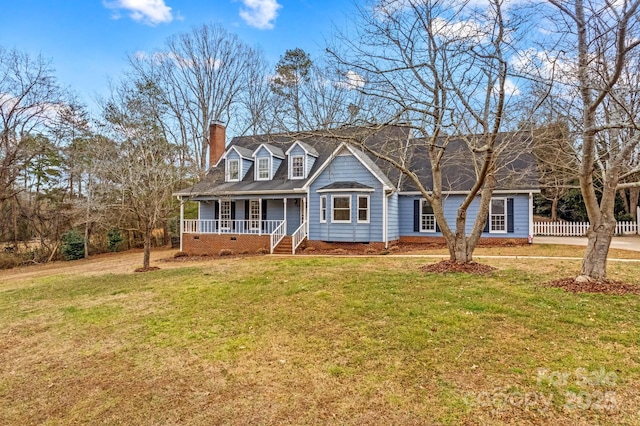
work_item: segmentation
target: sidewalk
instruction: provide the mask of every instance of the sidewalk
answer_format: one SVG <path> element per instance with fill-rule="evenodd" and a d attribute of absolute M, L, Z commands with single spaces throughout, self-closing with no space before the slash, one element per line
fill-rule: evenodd
<path fill-rule="evenodd" d="M 583 246 L 587 245 L 587 237 L 559 237 L 539 236 L 535 236 L 533 242 L 535 244 L 559 244 Z M 635 251 L 640 251 L 640 236 L 636 235 L 630 235 L 632 236 L 617 237 L 613 237 L 611 248 L 621 249 Z"/>

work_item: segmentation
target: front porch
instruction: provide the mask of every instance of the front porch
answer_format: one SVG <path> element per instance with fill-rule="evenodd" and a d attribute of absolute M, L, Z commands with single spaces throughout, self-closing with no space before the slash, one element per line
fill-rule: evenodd
<path fill-rule="evenodd" d="M 267 220 L 263 221 L 210 219 L 206 220 L 194 219 L 183 219 L 181 226 L 181 251 L 186 251 L 195 254 L 215 254 L 220 251 L 226 249 L 236 253 L 250 253 L 262 250 L 267 250 L 272 254 L 277 251 L 282 254 L 288 253 L 295 254 L 296 250 L 308 236 L 306 220 L 288 236 L 286 232 L 287 226 L 287 220 Z"/>

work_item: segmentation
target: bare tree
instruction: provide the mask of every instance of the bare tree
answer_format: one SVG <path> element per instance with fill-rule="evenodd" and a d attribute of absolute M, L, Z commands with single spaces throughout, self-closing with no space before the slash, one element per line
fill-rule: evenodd
<path fill-rule="evenodd" d="M 58 106 L 62 103 L 64 95 L 56 80 L 50 62 L 39 56 L 35 58 L 17 50 L 4 49 L 0 46 L 0 226 L 4 239 L 8 237 L 8 230 L 12 229 L 14 245 L 17 246 L 19 229 L 19 225 L 22 219 L 21 213 L 26 206 L 25 197 L 20 198 L 20 193 L 31 189 L 25 171 L 32 165 L 35 158 L 43 152 L 33 143 L 35 137 L 46 134 L 57 113 Z M 22 178 L 23 182 L 20 186 L 17 181 Z"/>
<path fill-rule="evenodd" d="M 357 34 L 343 34 L 339 39 L 340 47 L 328 49 L 344 75 L 357 76 L 359 82 L 353 88 L 383 104 L 380 124 L 399 123 L 409 126 L 419 137 L 412 142 L 426 145 L 432 178 L 430 183 L 420 181 L 408 156 L 413 150 L 405 145 L 388 146 L 386 150 L 372 150 L 365 144 L 360 144 L 361 149 L 389 162 L 409 178 L 433 208 L 435 217 L 447 242 L 451 260 L 458 262 L 469 262 L 487 219 L 491 197 L 496 184 L 499 152 L 508 148 L 508 137 L 498 145 L 497 140 L 501 131 L 508 128 L 505 124 L 506 104 L 517 90 L 509 79 L 508 59 L 515 39 L 516 22 L 507 22 L 502 0 L 491 0 L 486 7 L 474 6 L 467 1 L 421 0 L 381 1 L 360 10 Z M 472 162 L 475 172 L 470 190 L 458 207 L 455 224 L 448 223 L 443 210 L 444 195 L 443 169 L 461 149 Z M 479 209 L 470 234 L 466 233 L 467 211 L 480 195 Z M 447 148 L 453 140 L 464 143 L 464 148 Z M 522 135 L 514 138 L 522 142 Z"/>
<path fill-rule="evenodd" d="M 172 209 L 172 193 L 179 179 L 178 168 L 178 150 L 176 146 L 168 142 L 160 122 L 161 106 L 158 101 L 158 92 L 156 87 L 145 82 L 134 82 L 130 84 L 124 83 L 113 91 L 111 98 L 104 104 L 104 116 L 107 128 L 112 138 L 112 143 L 106 145 L 102 153 L 100 172 L 104 183 L 111 182 L 115 184 L 121 195 L 119 209 L 123 218 L 129 219 L 136 230 L 142 233 L 144 240 L 143 268 L 149 268 L 152 234 L 155 228 L 163 225 Z"/>
<path fill-rule="evenodd" d="M 602 1 L 587 1 L 579 0 L 565 1 L 549 0 L 560 19 L 555 18 L 560 41 L 557 48 L 560 52 L 559 61 L 564 62 L 566 72 L 555 81 L 566 101 L 567 116 L 574 117 L 574 127 L 579 143 L 579 182 L 589 218 L 588 242 L 579 278 L 586 280 L 602 280 L 606 278 L 606 262 L 609 248 L 616 225 L 614 211 L 616 194 L 619 189 L 636 186 L 637 182 L 623 182 L 638 172 L 638 167 L 629 167 L 640 141 L 639 122 L 640 104 L 637 97 L 640 92 L 640 21 L 640 0 Z"/>
<path fill-rule="evenodd" d="M 195 27 L 189 32 L 176 35 L 168 39 L 163 49 L 150 55 L 138 54 L 130 57 L 130 62 L 133 68 L 133 77 L 152 82 L 160 89 L 159 100 L 169 107 L 165 114 L 172 121 L 164 120 L 168 138 L 172 137 L 188 153 L 201 173 L 206 172 L 207 152 L 209 145 L 209 124 L 214 121 L 226 122 L 231 129 L 236 125 L 235 120 L 244 93 L 251 85 L 263 61 L 261 51 L 250 47 L 218 25 L 204 25 L 200 27 Z"/>

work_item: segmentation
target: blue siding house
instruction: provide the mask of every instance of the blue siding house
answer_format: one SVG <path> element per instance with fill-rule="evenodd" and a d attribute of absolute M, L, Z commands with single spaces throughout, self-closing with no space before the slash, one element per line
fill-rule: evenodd
<path fill-rule="evenodd" d="M 424 141 L 414 138 L 406 128 L 389 126 L 370 134 L 360 133 L 358 128 L 341 129 L 332 137 L 322 133 L 299 135 L 269 135 L 237 137 L 226 147 L 221 124 L 211 124 L 210 152 L 222 153 L 219 158 L 210 157 L 210 170 L 200 182 L 175 194 L 182 201 L 197 201 L 199 206 L 198 219 L 185 219 L 181 209 L 181 250 L 195 254 L 213 254 L 224 247 L 240 253 L 258 250 L 293 254 L 301 245 L 323 247 L 350 245 L 368 245 L 381 249 L 403 241 L 415 243 L 441 240 L 442 236 L 431 207 L 411 181 L 388 163 L 366 153 L 344 140 L 360 136 L 366 145 L 377 149 L 390 146 L 400 147 L 420 180 L 428 187 L 432 178 Z M 534 156 L 514 149 L 499 173 L 483 238 L 506 238 L 525 241 L 532 235 L 533 194 L 539 192 Z M 464 154 L 465 150 L 450 143 L 451 161 L 444 162 L 447 168 L 443 171 L 445 216 L 453 222 L 459 205 L 475 181 L 472 163 Z M 531 138 L 526 134 L 503 134 L 498 143 L 510 140 L 522 141 Z M 480 202 L 476 198 L 468 211 L 468 217 L 475 217 Z M 472 221 L 468 221 L 467 232 L 471 231 Z"/>

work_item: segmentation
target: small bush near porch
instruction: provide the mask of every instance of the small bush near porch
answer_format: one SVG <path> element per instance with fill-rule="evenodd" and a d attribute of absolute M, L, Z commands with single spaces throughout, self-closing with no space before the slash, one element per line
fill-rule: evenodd
<path fill-rule="evenodd" d="M 486 261 L 499 270 L 486 276 L 424 274 L 419 267 L 437 259 L 385 257 L 363 258 L 227 258 L 196 264 L 182 264 L 145 274 L 122 274 L 112 269 L 98 270 L 90 276 L 54 270 L 49 274 L 0 275 L 0 424 L 60 423 L 145 424 L 555 424 L 638 424 L 640 420 L 640 342 L 638 296 L 574 294 L 540 285 L 578 270 L 580 261 L 516 259 Z M 640 285 L 637 263 L 610 263 L 610 277 Z"/>

